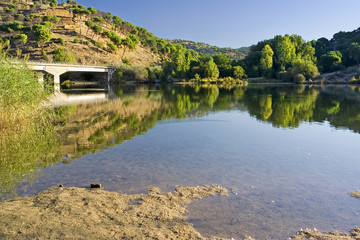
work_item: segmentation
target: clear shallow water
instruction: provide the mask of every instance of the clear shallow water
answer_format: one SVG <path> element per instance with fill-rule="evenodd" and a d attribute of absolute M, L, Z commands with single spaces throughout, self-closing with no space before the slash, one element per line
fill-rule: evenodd
<path fill-rule="evenodd" d="M 76 109 L 63 125 L 67 131 L 67 136 L 63 127 L 58 128 L 68 144 L 62 148 L 64 159 L 72 159 L 72 163 L 63 161 L 49 168 L 43 168 L 37 175 L 37 181 L 27 188 L 26 192 L 18 190 L 19 195 L 36 193 L 53 185 L 85 187 L 92 182 L 100 182 L 106 190 L 128 193 L 146 192 L 148 186 L 158 186 L 164 191 L 172 191 L 175 185 L 193 186 L 211 184 L 217 184 L 231 189 L 229 197 L 209 197 L 196 202 L 188 207 L 189 221 L 205 236 L 233 237 L 237 239 L 248 235 L 257 239 L 285 239 L 296 233 L 300 228 L 316 228 L 322 231 L 337 230 L 344 231 L 360 225 L 360 200 L 349 197 L 348 192 L 360 189 L 359 184 L 360 159 L 359 152 L 360 135 L 356 132 L 359 127 L 357 117 L 359 113 L 358 93 L 348 89 L 301 89 L 290 87 L 250 88 L 241 94 L 233 90 L 203 90 L 203 103 L 198 104 L 201 100 L 195 97 L 189 101 L 181 88 L 162 90 L 151 95 L 144 89 L 138 90 L 135 95 L 122 96 L 124 111 L 129 115 L 130 108 L 137 104 L 145 108 L 142 98 L 151 103 L 148 112 L 142 112 L 142 117 L 156 113 L 157 118 L 147 121 L 147 132 L 141 131 L 130 134 L 132 130 L 139 128 L 146 121 L 137 122 L 126 120 L 122 122 L 135 127 L 116 131 L 112 135 L 107 132 L 100 134 L 96 140 L 88 142 L 80 139 L 90 139 L 104 123 L 112 121 L 113 117 L 102 118 L 111 108 L 119 108 L 118 103 Z M 86 155 L 77 155 L 81 147 L 98 153 Z M 111 144 L 121 137 L 119 133 L 131 136 L 120 144 Z M 344 99 L 343 91 L 349 91 Z M 80 128 L 90 122 L 90 126 Z M 167 104 L 166 111 L 161 107 Z M 83 109 L 89 109 L 92 115 Z M 156 105 L 160 99 L 162 104 Z M 180 119 L 175 116 L 186 117 Z"/>

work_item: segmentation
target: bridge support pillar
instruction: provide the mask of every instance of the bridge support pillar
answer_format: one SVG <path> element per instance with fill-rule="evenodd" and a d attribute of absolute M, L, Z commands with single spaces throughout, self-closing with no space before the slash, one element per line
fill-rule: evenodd
<path fill-rule="evenodd" d="M 60 92 L 60 74 L 53 74 L 54 78 L 54 88 L 55 92 Z"/>
<path fill-rule="evenodd" d="M 42 72 L 37 72 L 38 75 L 38 79 L 39 83 L 44 84 L 44 73 Z"/>

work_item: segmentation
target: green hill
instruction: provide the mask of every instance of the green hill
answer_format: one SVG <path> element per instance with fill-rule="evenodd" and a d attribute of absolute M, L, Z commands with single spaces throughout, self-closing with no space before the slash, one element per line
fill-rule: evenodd
<path fill-rule="evenodd" d="M 10 55 L 37 61 L 61 61 L 96 64 L 110 64 L 114 65 L 120 62 L 125 62 L 132 65 L 147 66 L 156 65 L 166 60 L 172 60 L 180 48 L 180 45 L 175 45 L 156 37 L 144 28 L 135 26 L 117 16 L 97 10 L 91 7 L 87 8 L 72 1 L 58 5 L 56 0 L 31 1 L 27 0 L 20 1 L 16 0 L 10 1 L 0 0 L 1 19 L 0 24 L 0 40 Z"/>
<path fill-rule="evenodd" d="M 245 58 L 245 56 L 249 53 L 250 47 L 245 47 L 237 49 L 229 48 L 221 48 L 216 46 L 212 46 L 208 44 L 200 42 L 196 42 L 187 40 L 174 39 L 176 40 L 168 40 L 169 42 L 182 45 L 188 49 L 191 49 L 201 54 L 208 54 L 213 56 L 217 54 L 225 54 L 229 56 L 231 60 L 237 60 Z"/>

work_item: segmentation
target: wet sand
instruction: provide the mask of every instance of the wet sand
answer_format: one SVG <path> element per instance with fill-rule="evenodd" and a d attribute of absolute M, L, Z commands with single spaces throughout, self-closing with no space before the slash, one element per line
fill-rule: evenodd
<path fill-rule="evenodd" d="M 17 198 L 0 203 L 0 239 L 206 239 L 199 234 L 187 220 L 185 216 L 187 205 L 197 199 L 207 196 L 221 195 L 226 196 L 228 190 L 214 185 L 210 185 L 202 187 L 179 187 L 173 192 L 163 193 L 156 187 L 150 188 L 148 194 L 138 194 L 130 195 L 96 189 L 90 189 L 70 187 L 52 187 L 34 196 Z M 353 239 L 360 239 L 360 227 L 352 230 L 348 233 L 342 233 L 335 231 L 323 233 L 317 230 L 302 230 L 289 239 L 297 240 L 310 239 L 318 240 Z M 350 193 L 352 197 L 360 198 L 360 191 Z M 209 239 L 224 239 L 213 236 Z"/>
<path fill-rule="evenodd" d="M 151 188 L 147 194 L 138 194 L 130 195 L 98 190 L 70 187 L 51 187 L 35 196 L 27 197 L 21 197 L 6 201 L 0 203 L 0 239 L 205 239 L 192 226 L 183 215 L 186 211 L 185 206 L 191 202 L 204 196 L 227 195 L 227 190 L 213 185 L 202 187 L 178 187 L 174 192 L 163 193 L 157 188 Z M 213 237 L 209 239 L 221 239 Z"/>

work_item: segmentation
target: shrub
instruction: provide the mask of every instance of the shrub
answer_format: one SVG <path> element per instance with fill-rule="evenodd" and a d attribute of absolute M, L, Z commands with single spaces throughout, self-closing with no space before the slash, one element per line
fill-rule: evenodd
<path fill-rule="evenodd" d="M 23 30 L 24 26 L 23 27 L 22 22 L 18 21 L 10 21 L 5 24 L 0 26 L 0 31 L 3 31 L 11 33 L 15 31 L 18 31 Z"/>
<path fill-rule="evenodd" d="M 132 66 L 124 64 L 120 64 L 118 70 L 118 71 L 122 72 L 121 80 L 130 81 L 147 81 L 149 78 L 149 74 L 146 68 L 141 66 Z"/>
<path fill-rule="evenodd" d="M 49 58 L 45 50 L 43 50 L 42 49 L 41 54 L 44 59 L 45 60 L 49 60 Z"/>
<path fill-rule="evenodd" d="M 300 73 L 298 74 L 296 74 L 293 79 L 294 83 L 302 84 L 305 83 L 306 79 L 304 75 Z"/>
<path fill-rule="evenodd" d="M 40 83 L 39 84 L 34 72 L 28 70 L 26 66 L 16 66 L 10 62 L 1 54 L 0 57 L 0 98 L 0 109 L 3 107 L 14 110 L 17 109 L 21 112 L 20 105 L 29 106 L 40 104 L 43 95 Z"/>
<path fill-rule="evenodd" d="M 123 73 L 120 69 L 116 69 L 115 76 L 115 77 L 117 81 L 120 81 L 123 75 Z"/>
<path fill-rule="evenodd" d="M 131 65 L 130 62 L 130 60 L 126 58 L 125 57 L 122 61 L 124 64 Z"/>
<path fill-rule="evenodd" d="M 118 49 L 118 47 L 114 44 L 111 42 L 107 42 L 107 45 L 110 51 L 112 52 L 116 52 Z"/>
<path fill-rule="evenodd" d="M 73 53 L 69 50 L 66 50 L 62 48 L 57 48 L 54 52 L 54 61 L 57 62 L 63 62 L 74 63 L 75 61 L 75 57 Z"/>
<path fill-rule="evenodd" d="M 75 43 L 79 43 L 79 40 L 76 38 L 74 38 L 73 42 Z"/>
<path fill-rule="evenodd" d="M 61 45 L 65 45 L 65 40 L 61 38 L 59 38 L 59 41 Z"/>
<path fill-rule="evenodd" d="M 14 8 L 5 7 L 5 9 L 4 7 L 5 12 L 9 13 L 14 12 Z"/>
<path fill-rule="evenodd" d="M 28 39 L 27 35 L 23 34 L 18 34 L 20 35 L 16 35 L 13 39 L 14 43 L 17 45 L 23 44 L 22 45 L 26 44 L 26 43 Z"/>
<path fill-rule="evenodd" d="M 100 42 L 96 42 L 95 45 L 97 47 L 101 49 L 104 49 L 104 43 Z"/>
<path fill-rule="evenodd" d="M 51 36 L 50 31 L 49 31 L 52 26 L 53 25 L 49 22 L 43 22 L 45 23 L 38 25 L 40 24 L 33 25 L 34 35 L 36 41 L 41 42 L 46 42 L 50 40 L 51 38 Z"/>
<path fill-rule="evenodd" d="M 57 23 L 61 20 L 56 16 L 52 15 L 46 15 L 42 17 L 43 21 L 48 21 L 56 23 Z"/>
<path fill-rule="evenodd" d="M 19 19 L 25 16 L 22 14 L 16 14 L 15 13 L 14 18 Z"/>

